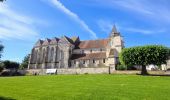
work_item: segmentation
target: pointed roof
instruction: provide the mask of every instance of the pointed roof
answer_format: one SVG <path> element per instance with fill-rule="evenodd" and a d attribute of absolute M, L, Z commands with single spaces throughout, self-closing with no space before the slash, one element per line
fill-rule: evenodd
<path fill-rule="evenodd" d="M 114 24 L 112 29 L 112 33 L 118 33 L 117 29 L 115 24 Z"/>
<path fill-rule="evenodd" d="M 43 40 L 39 39 L 35 44 L 34 48 L 35 47 L 40 46 L 43 44 Z"/>
<path fill-rule="evenodd" d="M 49 45 L 49 44 L 51 40 L 47 38 L 43 43 L 42 45 Z"/>
<path fill-rule="evenodd" d="M 116 25 L 114 23 L 112 30 L 110 34 L 110 36 L 116 36 L 121 34 L 117 31 Z"/>
<path fill-rule="evenodd" d="M 51 38 L 50 44 L 57 44 L 59 40 L 59 38 L 55 37 L 52 39 Z"/>
<path fill-rule="evenodd" d="M 73 40 L 66 36 L 63 37 L 70 43 L 73 44 Z"/>

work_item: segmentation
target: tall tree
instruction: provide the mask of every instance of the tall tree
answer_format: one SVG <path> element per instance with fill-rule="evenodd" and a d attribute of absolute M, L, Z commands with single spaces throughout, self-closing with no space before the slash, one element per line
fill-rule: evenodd
<path fill-rule="evenodd" d="M 4 46 L 1 44 L 0 45 L 0 58 L 1 58 Z"/>
<path fill-rule="evenodd" d="M 142 67 L 141 75 L 142 73 L 142 75 L 146 75 L 147 73 L 146 66 L 152 64 L 159 66 L 162 64 L 166 64 L 166 61 L 170 55 L 170 49 L 166 47 L 159 45 L 149 45 L 145 46 L 140 46 L 136 47 L 128 48 L 123 49 L 119 56 L 120 56 L 119 58 L 121 63 L 125 65 L 130 66 L 141 65 Z"/>
<path fill-rule="evenodd" d="M 20 67 L 21 69 L 28 68 L 29 59 L 30 55 L 26 55 L 24 58 L 24 59 L 21 64 Z"/>

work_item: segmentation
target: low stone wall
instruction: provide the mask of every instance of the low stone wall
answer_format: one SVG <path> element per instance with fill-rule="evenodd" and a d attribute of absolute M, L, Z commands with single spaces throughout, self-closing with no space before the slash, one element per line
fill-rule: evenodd
<path fill-rule="evenodd" d="M 62 68 L 64 69 L 57 69 L 56 74 L 109 74 L 109 68 L 74 68 L 66 69 Z M 24 71 L 20 70 L 20 71 L 24 73 L 24 72 L 30 75 L 46 75 L 46 73 L 47 69 L 32 69 Z M 135 74 L 133 75 L 138 74 L 142 73 L 141 72 L 140 70 L 128 70 L 122 71 L 111 69 L 110 68 L 110 73 L 113 74 Z M 170 76 L 170 71 L 148 71 L 149 74 L 161 74 L 159 75 L 169 74 Z"/>
<path fill-rule="evenodd" d="M 116 70 L 111 72 L 113 73 L 111 74 L 140 74 L 140 71 L 136 70 L 126 70 L 124 71 Z"/>
<path fill-rule="evenodd" d="M 109 74 L 109 71 L 112 72 L 114 71 L 114 69 L 104 68 L 71 68 L 67 69 L 63 68 L 64 69 L 57 69 L 56 74 Z M 32 69 L 25 71 L 28 73 L 26 74 L 35 75 L 45 75 L 47 70 L 48 69 Z"/>
<path fill-rule="evenodd" d="M 104 74 L 109 73 L 109 68 L 75 68 L 73 69 L 57 69 L 57 74 L 101 74 L 106 73 Z"/>

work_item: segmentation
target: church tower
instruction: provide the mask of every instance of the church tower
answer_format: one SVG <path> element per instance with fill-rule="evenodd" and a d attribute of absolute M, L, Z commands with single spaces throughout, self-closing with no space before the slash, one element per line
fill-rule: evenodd
<path fill-rule="evenodd" d="M 124 46 L 124 43 L 122 38 L 120 32 L 118 32 L 116 26 L 114 25 L 110 34 L 109 39 L 110 45 L 110 49 L 114 49 L 115 51 L 114 56 L 118 57 L 118 53 L 120 53 Z"/>
<path fill-rule="evenodd" d="M 106 57 L 107 57 L 109 62 L 111 65 L 109 66 L 115 66 L 118 62 L 118 60 L 119 54 L 124 47 L 124 43 L 122 38 L 120 32 L 118 32 L 115 25 L 114 25 L 108 39 L 108 44 L 106 52 Z"/>

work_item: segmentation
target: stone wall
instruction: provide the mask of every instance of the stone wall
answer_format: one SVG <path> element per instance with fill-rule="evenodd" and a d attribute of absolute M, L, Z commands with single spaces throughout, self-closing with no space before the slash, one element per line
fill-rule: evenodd
<path fill-rule="evenodd" d="M 106 68 L 63 68 L 57 69 L 56 74 L 107 74 L 110 72 L 108 71 L 112 72 L 116 69 L 113 69 L 108 67 Z M 48 69 L 31 69 L 26 71 L 27 73 L 28 74 L 33 75 L 37 74 L 35 75 L 45 75 L 46 74 L 46 70 Z"/>
<path fill-rule="evenodd" d="M 72 69 L 57 69 L 57 74 L 100 74 L 109 73 L 109 68 L 76 68 Z"/>
<path fill-rule="evenodd" d="M 57 69 L 56 75 L 57 74 L 59 75 L 64 74 L 109 74 L 109 68 L 74 68 L 66 69 L 62 68 L 64 69 Z M 33 69 L 29 70 L 17 70 L 20 72 L 24 74 L 25 73 L 28 75 L 46 75 L 46 69 Z M 139 70 L 130 70 L 122 71 L 111 69 L 110 68 L 110 73 L 113 74 L 128 74 L 126 75 L 130 74 L 137 75 L 135 74 L 139 74 L 142 72 Z M 170 75 L 170 71 L 149 71 L 147 72 L 151 74 L 166 75 L 166 74 Z"/>

